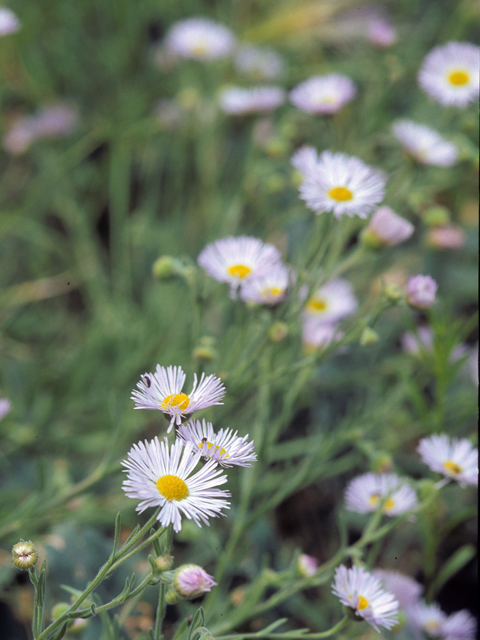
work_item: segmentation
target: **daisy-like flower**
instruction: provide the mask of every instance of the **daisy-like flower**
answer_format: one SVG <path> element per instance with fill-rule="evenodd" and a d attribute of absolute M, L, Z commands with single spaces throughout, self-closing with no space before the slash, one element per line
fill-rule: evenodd
<path fill-rule="evenodd" d="M 212 424 L 203 420 L 201 422 L 192 420 L 178 428 L 177 432 L 180 438 L 186 443 L 192 443 L 193 449 L 196 453 L 200 453 L 204 459 L 214 461 L 223 467 L 242 466 L 246 467 L 256 460 L 253 441 L 248 441 L 248 434 L 242 437 L 237 435 L 238 433 L 228 429 L 221 429 L 215 434 Z"/>
<path fill-rule="evenodd" d="M 413 307 L 417 309 L 424 310 L 430 308 L 436 301 L 436 293 L 438 286 L 431 276 L 427 275 L 417 275 L 409 278 L 406 289 L 406 298 L 408 303 Z"/>
<path fill-rule="evenodd" d="M 209 19 L 201 17 L 192 17 L 174 24 L 167 33 L 165 44 L 167 50 L 179 57 L 203 61 L 208 61 L 224 57 L 230 54 L 235 44 L 235 39 L 232 33 L 228 28 Z"/>
<path fill-rule="evenodd" d="M 182 392 L 186 376 L 181 367 L 164 367 L 157 365 L 155 373 L 144 373 L 137 385 L 138 391 L 133 389 L 131 398 L 135 401 L 135 409 L 159 410 L 171 416 L 171 420 L 167 433 L 172 429 L 174 422 L 180 426 L 183 417 L 192 413 L 197 410 L 223 403 L 219 402 L 225 394 L 225 388 L 220 379 L 212 374 L 206 377 L 203 373 L 199 382 L 195 373 L 192 390 L 188 395 Z"/>
<path fill-rule="evenodd" d="M 479 93 L 480 48 L 474 44 L 463 42 L 448 42 L 447 44 L 436 47 L 426 56 L 419 71 L 418 80 L 420 87 L 435 100 L 445 106 L 452 105 L 463 107 L 477 98 Z"/>
<path fill-rule="evenodd" d="M 362 241 L 368 246 L 373 248 L 385 246 L 394 246 L 410 238 L 414 231 L 414 227 L 410 222 L 398 215 L 389 206 L 382 206 L 375 211 L 370 220 L 368 225 L 362 232 Z"/>
<path fill-rule="evenodd" d="M 299 573 L 304 577 L 308 577 L 312 576 L 316 573 L 318 566 L 318 562 L 316 558 L 312 556 L 306 554 L 302 554 L 298 557 L 297 568 Z"/>
<path fill-rule="evenodd" d="M 17 32 L 20 28 L 20 22 L 17 17 L 15 13 L 9 9 L 5 7 L 0 7 L 0 37 L 11 34 Z"/>
<path fill-rule="evenodd" d="M 235 296 L 239 286 L 249 279 L 266 274 L 281 261 L 281 256 L 278 250 L 272 245 L 264 243 L 256 238 L 245 236 L 229 237 L 209 244 L 201 253 L 198 258 L 198 264 L 202 267 L 216 280 L 229 283 L 231 287 L 231 295 Z"/>
<path fill-rule="evenodd" d="M 471 443 L 466 439 L 449 438 L 446 434 L 432 436 L 421 440 L 417 449 L 424 463 L 429 466 L 431 470 L 439 473 L 448 478 L 456 480 L 463 488 L 467 485 L 478 485 L 478 449 L 472 447 Z"/>
<path fill-rule="evenodd" d="M 288 268 L 284 265 L 280 263 L 275 266 L 265 275 L 247 280 L 243 285 L 240 292 L 241 299 L 259 304 L 272 305 L 278 304 L 285 299 L 289 285 L 291 284 L 292 276 Z"/>
<path fill-rule="evenodd" d="M 476 619 L 466 610 L 461 610 L 448 616 L 441 626 L 442 640 L 474 640 L 476 637 L 476 632 L 477 626 Z"/>
<path fill-rule="evenodd" d="M 306 203 L 307 207 L 319 214 L 323 212 L 332 211 L 337 219 L 343 215 L 365 217 L 381 202 L 384 196 L 386 180 L 384 173 L 370 167 L 357 158 L 340 153 L 325 151 L 319 157 L 315 167 L 305 172 L 303 182 L 300 187 L 300 196 Z"/>
<path fill-rule="evenodd" d="M 319 349 L 325 349 L 333 342 L 338 342 L 344 336 L 343 332 L 339 331 L 337 324 L 319 322 L 312 318 L 304 317 L 303 319 L 302 332 L 302 343 L 305 349 L 308 353 Z"/>
<path fill-rule="evenodd" d="M 290 101 L 300 110 L 313 114 L 319 115 L 332 114 L 338 111 L 346 104 L 353 99 L 356 94 L 356 89 L 354 84 L 350 78 L 337 74 L 330 74 L 323 76 L 315 76 L 301 83 L 290 92 Z"/>
<path fill-rule="evenodd" d="M 258 113 L 266 113 L 272 111 L 281 105 L 285 100 L 285 92 L 281 87 L 273 86 L 259 86 L 251 88 L 233 87 L 224 89 L 220 96 L 220 107 L 225 113 L 233 115 L 242 115 Z"/>
<path fill-rule="evenodd" d="M 441 633 L 442 627 L 447 617 L 445 613 L 441 609 L 437 603 L 427 605 L 422 599 L 407 609 L 406 612 L 409 625 L 416 637 L 421 638 L 420 632 L 424 632 L 430 637 L 441 637 Z"/>
<path fill-rule="evenodd" d="M 398 621 L 397 617 L 399 605 L 393 594 L 383 589 L 380 581 L 362 567 L 355 566 L 349 569 L 342 565 L 336 569 L 332 591 L 339 599 L 341 603 L 353 610 L 357 616 L 363 618 L 379 633 L 381 627 L 389 629 L 396 625 Z"/>
<path fill-rule="evenodd" d="M 259 47 L 252 45 L 246 45 L 239 47 L 235 55 L 234 63 L 238 72 L 244 75 L 248 76 L 257 81 L 269 81 L 274 80 L 282 75 L 284 65 L 281 56 L 276 52 L 268 48 Z"/>
<path fill-rule="evenodd" d="M 291 163 L 296 170 L 301 174 L 303 178 L 309 173 L 315 171 L 319 162 L 319 156 L 316 150 L 312 146 L 304 145 L 292 156 Z"/>
<path fill-rule="evenodd" d="M 412 578 L 396 571 L 378 569 L 374 569 L 372 573 L 382 584 L 386 590 L 393 594 L 398 601 L 402 609 L 406 609 L 416 604 L 420 599 L 423 589 L 422 585 Z"/>
<path fill-rule="evenodd" d="M 417 123 L 409 120 L 402 120 L 395 123 L 392 128 L 393 135 L 401 144 L 408 153 L 412 157 L 422 164 L 447 167 L 456 163 L 458 158 L 458 149 L 456 145 L 446 140 L 437 132 L 429 127 Z"/>
<path fill-rule="evenodd" d="M 353 293 L 352 287 L 348 281 L 337 278 L 328 282 L 315 291 L 307 301 L 304 310 L 304 316 L 320 322 L 333 324 L 350 315 L 356 310 L 358 303 L 356 298 Z"/>
<path fill-rule="evenodd" d="M 376 474 L 369 472 L 353 479 L 346 488 L 345 495 L 346 508 L 351 511 L 362 513 L 368 513 L 376 511 L 380 504 L 383 503 L 382 512 L 389 516 L 397 516 L 416 507 L 417 503 L 416 491 L 406 483 L 404 479 L 400 478 L 394 474 Z"/>
<path fill-rule="evenodd" d="M 181 531 L 181 513 L 188 519 L 193 519 L 199 527 L 203 523 L 209 525 L 208 518 L 222 515 L 221 510 L 230 507 L 226 498 L 231 497 L 229 492 L 215 488 L 227 481 L 227 477 L 222 475 L 215 461 L 208 461 L 198 472 L 193 473 L 200 459 L 200 454 L 193 455 L 193 444 L 178 440 L 169 447 L 166 437 L 162 443 L 156 438 L 150 442 L 138 443 L 132 447 L 126 460 L 121 463 L 126 469 L 128 479 L 123 482 L 122 487 L 128 497 L 141 500 L 136 509 L 140 514 L 149 507 L 161 507 L 157 520 L 165 527 L 172 523 L 176 532 Z"/>
<path fill-rule="evenodd" d="M 195 598 L 204 593 L 210 592 L 212 587 L 217 585 L 213 577 L 206 572 L 203 568 L 197 565 L 190 564 L 183 565 L 177 569 L 174 575 L 173 584 L 175 589 L 183 598 Z"/>

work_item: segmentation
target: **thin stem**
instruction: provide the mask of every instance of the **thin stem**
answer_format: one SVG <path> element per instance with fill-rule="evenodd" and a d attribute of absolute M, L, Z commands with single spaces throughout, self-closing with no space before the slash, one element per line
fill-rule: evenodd
<path fill-rule="evenodd" d="M 255 633 L 237 634 L 221 636 L 217 636 L 217 640 L 239 640 L 259 638 L 284 639 L 301 640 L 305 638 L 312 640 L 331 637 L 345 626 L 348 621 L 348 617 L 346 616 L 335 625 L 327 631 L 316 633 L 304 633 L 300 630 L 290 632 L 275 634 L 265 634 L 261 631 Z"/>

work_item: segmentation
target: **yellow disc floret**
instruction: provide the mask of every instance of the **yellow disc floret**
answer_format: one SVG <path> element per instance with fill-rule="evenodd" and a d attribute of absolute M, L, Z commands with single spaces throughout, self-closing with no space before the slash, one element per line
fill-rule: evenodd
<path fill-rule="evenodd" d="M 216 445 L 212 445 L 214 444 L 209 442 L 205 442 L 201 441 L 198 445 L 202 451 L 203 452 L 205 452 L 205 446 L 207 449 L 207 454 L 212 455 L 218 451 L 222 457 L 225 453 L 226 455 L 226 450 Z M 229 457 L 228 454 L 224 457 L 227 458 Z M 213 451 L 211 451 L 211 450 L 213 446 Z"/>
<path fill-rule="evenodd" d="M 236 277 L 240 279 L 242 279 L 249 275 L 251 272 L 251 268 L 245 265 L 239 264 L 235 265 L 233 265 L 229 267 L 228 268 L 228 272 L 232 277 Z"/>
<path fill-rule="evenodd" d="M 450 460 L 448 460 L 443 465 L 447 473 L 454 475 L 459 475 L 463 470 L 461 466 L 454 462 Z"/>
<path fill-rule="evenodd" d="M 456 86 L 461 86 L 466 84 L 469 82 L 470 78 L 469 74 L 465 71 L 460 69 L 452 71 L 448 76 L 448 79 L 450 83 Z"/>
<path fill-rule="evenodd" d="M 311 297 L 308 301 L 306 305 L 306 309 L 312 312 L 317 313 L 321 313 L 325 311 L 327 307 L 327 303 L 324 299 L 313 297 Z"/>
<path fill-rule="evenodd" d="M 186 483 L 180 478 L 174 475 L 166 475 L 159 478 L 156 483 L 159 493 L 169 501 L 173 500 L 178 501 L 185 499 L 189 496 L 189 491 Z"/>
<path fill-rule="evenodd" d="M 177 408 L 184 412 L 187 409 L 190 403 L 190 399 L 184 392 L 179 394 L 172 394 L 166 397 L 161 404 L 161 409 L 167 411 L 173 408 Z"/>
<path fill-rule="evenodd" d="M 342 186 L 332 188 L 328 193 L 328 196 L 336 201 L 343 202 L 351 200 L 353 198 L 353 194 L 351 190 Z"/>
<path fill-rule="evenodd" d="M 367 599 L 360 595 L 358 595 L 358 601 L 357 610 L 362 610 L 368 607 L 370 603 L 369 602 Z"/>

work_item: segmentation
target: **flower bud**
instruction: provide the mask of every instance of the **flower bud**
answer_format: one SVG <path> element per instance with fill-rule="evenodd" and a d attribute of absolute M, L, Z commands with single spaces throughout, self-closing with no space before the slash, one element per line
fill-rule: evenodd
<path fill-rule="evenodd" d="M 306 554 L 301 554 L 298 559 L 297 566 L 297 571 L 304 577 L 309 577 L 315 574 L 318 567 L 318 563 L 317 559 L 313 557 Z"/>
<path fill-rule="evenodd" d="M 173 583 L 175 589 L 180 596 L 186 598 L 195 598 L 203 593 L 211 591 L 212 587 L 217 585 L 213 578 L 201 566 L 190 564 L 181 566 L 175 573 Z"/>
<path fill-rule="evenodd" d="M 166 554 L 155 559 L 155 569 L 161 572 L 168 571 L 172 566 L 174 558 L 170 554 Z"/>
<path fill-rule="evenodd" d="M 437 249 L 453 250 L 461 248 L 465 243 L 465 233 L 461 228 L 455 225 L 445 225 L 441 226 L 436 226 L 429 229 L 428 230 L 425 237 L 425 242 L 427 246 Z"/>
<path fill-rule="evenodd" d="M 217 351 L 208 347 L 200 346 L 193 349 L 193 357 L 197 360 L 201 362 L 210 362 L 218 356 Z"/>
<path fill-rule="evenodd" d="M 270 158 L 277 159 L 283 159 L 287 154 L 289 150 L 289 146 L 288 142 L 284 139 L 279 137 L 272 137 L 265 143 L 265 151 Z"/>
<path fill-rule="evenodd" d="M 427 209 L 423 215 L 423 219 L 426 225 L 431 226 L 442 226 L 448 224 L 450 221 L 450 214 L 449 210 L 445 207 L 441 206 L 435 206 Z"/>
<path fill-rule="evenodd" d="M 180 594 L 173 588 L 171 588 L 166 592 L 165 597 L 166 603 L 172 605 L 176 604 L 181 598 Z"/>
<path fill-rule="evenodd" d="M 379 474 L 388 473 L 392 471 L 393 467 L 393 460 L 391 455 L 386 452 L 377 452 L 372 456 L 371 463 L 371 470 L 375 473 Z"/>
<path fill-rule="evenodd" d="M 153 276 L 159 280 L 168 280 L 173 278 L 179 275 L 181 269 L 181 265 L 179 264 L 178 260 L 171 256 L 164 255 L 157 259 L 154 263 L 152 269 Z"/>
<path fill-rule="evenodd" d="M 417 309 L 424 310 L 430 308 L 436 301 L 436 293 L 438 286 L 436 282 L 428 275 L 417 275 L 411 277 L 407 283 L 406 294 L 407 302 L 413 307 Z"/>
<path fill-rule="evenodd" d="M 397 302 L 402 298 L 403 294 L 402 290 L 398 284 L 392 283 L 388 283 L 384 288 L 384 293 L 387 298 L 388 299 L 393 302 Z"/>
<path fill-rule="evenodd" d="M 22 540 L 15 544 L 12 549 L 12 561 L 15 566 L 23 570 L 26 570 L 35 566 L 38 560 L 38 552 L 34 544 L 30 541 L 24 541 Z"/>
<path fill-rule="evenodd" d="M 72 606 L 69 604 L 64 602 L 60 602 L 56 604 L 55 604 L 51 612 L 51 618 L 53 621 L 57 619 L 67 611 Z"/>
<path fill-rule="evenodd" d="M 268 332 L 268 336 L 271 342 L 277 343 L 284 340 L 288 334 L 289 329 L 287 324 L 283 322 L 278 321 L 278 322 L 273 323 Z"/>
<path fill-rule="evenodd" d="M 360 346 L 371 346 L 375 344 L 379 341 L 379 337 L 378 333 L 369 327 L 365 327 L 362 332 L 360 339 Z"/>
<path fill-rule="evenodd" d="M 414 226 L 407 220 L 398 215 L 389 206 L 382 206 L 375 211 L 368 225 L 362 232 L 360 237 L 362 244 L 368 248 L 375 249 L 385 246 L 391 246 L 396 245 L 410 238 L 414 231 Z"/>

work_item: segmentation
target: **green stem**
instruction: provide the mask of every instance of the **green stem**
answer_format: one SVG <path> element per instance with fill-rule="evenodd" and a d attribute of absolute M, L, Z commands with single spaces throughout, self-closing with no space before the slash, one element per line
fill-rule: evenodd
<path fill-rule="evenodd" d="M 153 640 L 162 640 L 163 636 L 162 635 L 163 622 L 165 617 L 167 604 L 166 599 L 166 595 L 167 585 L 163 583 L 160 583 L 159 588 L 158 600 L 156 613 L 155 624 L 153 635 Z M 171 546 L 173 538 L 173 526 L 171 523 L 166 531 L 166 534 L 163 540 L 161 552 L 165 555 L 170 553 Z"/>
<path fill-rule="evenodd" d="M 222 636 L 217 636 L 216 640 L 239 640 L 259 638 L 268 638 L 281 640 L 282 639 L 303 640 L 304 638 L 312 640 L 331 637 L 332 636 L 343 628 L 348 623 L 348 617 L 346 616 L 335 625 L 327 631 L 316 633 L 303 633 L 302 630 L 277 634 L 265 634 L 261 631 L 256 633 L 238 634 Z"/>

